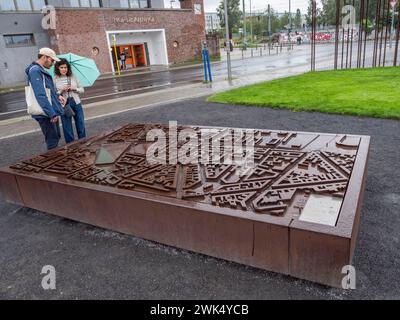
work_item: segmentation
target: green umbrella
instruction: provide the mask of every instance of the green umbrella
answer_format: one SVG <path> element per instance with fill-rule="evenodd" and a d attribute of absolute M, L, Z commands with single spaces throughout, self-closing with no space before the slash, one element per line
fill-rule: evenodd
<path fill-rule="evenodd" d="M 87 58 L 75 54 L 69 53 L 67 54 L 57 55 L 60 59 L 63 58 L 67 60 L 71 66 L 72 74 L 77 78 L 80 83 L 81 87 L 89 87 L 93 85 L 96 80 L 100 75 L 100 73 L 93 59 Z M 54 77 L 55 73 L 54 72 L 54 65 L 48 72 Z"/>

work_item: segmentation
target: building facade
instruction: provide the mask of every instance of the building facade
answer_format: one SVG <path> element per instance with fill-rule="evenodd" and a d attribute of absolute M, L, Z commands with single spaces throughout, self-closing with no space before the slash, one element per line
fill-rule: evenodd
<path fill-rule="evenodd" d="M 206 12 L 205 15 L 205 24 L 206 32 L 208 33 L 216 31 L 219 31 L 221 28 L 220 20 L 219 15 L 215 12 Z"/>
<path fill-rule="evenodd" d="M 45 46 L 51 47 L 58 53 L 66 53 L 70 52 L 94 59 L 98 67 L 102 73 L 113 72 L 119 68 L 128 69 L 153 65 L 166 65 L 188 61 L 201 57 L 201 44 L 205 39 L 205 24 L 203 4 L 203 0 L 186 0 L 180 1 L 180 8 L 164 8 L 164 0 L 34 0 L 30 0 L 30 7 L 25 7 L 22 11 L 19 0 L 0 0 L 0 86 L 12 85 L 25 80 L 24 67 L 35 59 L 39 48 Z M 39 11 L 42 5 L 53 5 L 55 9 L 55 27 L 47 30 L 42 28 L 42 22 L 43 14 Z M 121 64 L 121 59 L 125 59 L 125 63 Z"/>

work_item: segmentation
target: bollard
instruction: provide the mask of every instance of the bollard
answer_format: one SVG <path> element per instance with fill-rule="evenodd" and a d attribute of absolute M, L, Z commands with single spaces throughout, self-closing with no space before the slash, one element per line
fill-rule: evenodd
<path fill-rule="evenodd" d="M 207 67 L 208 71 L 209 81 L 211 82 L 213 81 L 212 79 L 211 66 L 209 54 L 208 48 L 205 53 L 206 55 Z"/>
<path fill-rule="evenodd" d="M 209 52 L 206 46 L 206 44 L 203 44 L 202 55 L 203 64 L 204 72 L 204 82 L 212 82 L 212 78 L 210 61 Z"/>
<path fill-rule="evenodd" d="M 260 47 L 260 58 L 262 55 L 262 47 Z"/>
<path fill-rule="evenodd" d="M 208 74 L 206 57 L 205 52 L 207 50 L 203 49 L 202 52 L 203 68 L 204 78 L 204 82 L 208 82 Z"/>
<path fill-rule="evenodd" d="M 253 47 L 251 50 L 251 56 L 253 59 Z"/>

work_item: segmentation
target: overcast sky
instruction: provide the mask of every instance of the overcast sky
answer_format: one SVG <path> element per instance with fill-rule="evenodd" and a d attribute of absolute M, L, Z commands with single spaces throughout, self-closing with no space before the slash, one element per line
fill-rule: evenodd
<path fill-rule="evenodd" d="M 265 10 L 269 3 L 273 9 L 279 12 L 289 11 L 289 0 L 251 0 L 252 10 L 257 11 Z M 302 13 L 306 13 L 308 5 L 308 0 L 291 0 L 291 8 L 294 13 L 298 7 Z M 216 12 L 216 8 L 217 8 L 221 0 L 204 0 L 205 12 Z M 246 11 L 249 11 L 250 7 L 250 0 L 245 0 L 246 4 Z M 240 0 L 241 8 L 242 8 L 242 0 Z"/>

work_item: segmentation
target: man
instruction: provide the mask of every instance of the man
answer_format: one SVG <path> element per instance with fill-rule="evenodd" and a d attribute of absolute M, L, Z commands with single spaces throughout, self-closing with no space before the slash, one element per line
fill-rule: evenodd
<path fill-rule="evenodd" d="M 126 69 L 126 55 L 125 51 L 123 51 L 120 56 L 121 62 L 121 69 L 124 70 Z"/>
<path fill-rule="evenodd" d="M 39 50 L 38 59 L 27 67 L 25 71 L 27 75 L 28 81 L 31 85 L 37 101 L 46 115 L 32 115 L 32 118 L 36 120 L 39 124 L 43 133 L 48 151 L 57 147 L 60 139 L 59 117 L 64 113 L 62 105 L 66 103 L 65 98 L 58 94 L 55 88 L 52 77 L 46 70 L 51 68 L 55 61 L 60 61 L 53 50 L 49 48 L 43 48 Z M 46 88 L 50 89 L 51 97 L 51 104 L 46 94 Z"/>

